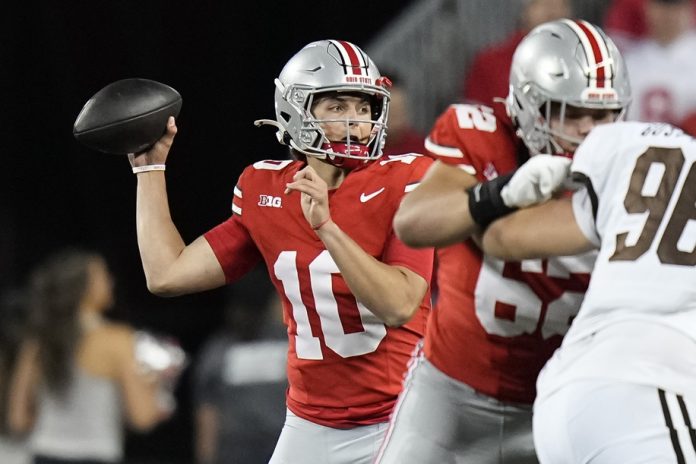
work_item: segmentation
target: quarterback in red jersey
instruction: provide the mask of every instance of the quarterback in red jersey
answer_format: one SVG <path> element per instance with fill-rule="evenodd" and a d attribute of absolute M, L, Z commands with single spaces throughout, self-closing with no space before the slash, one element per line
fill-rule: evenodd
<path fill-rule="evenodd" d="M 584 21 L 558 20 L 538 26 L 523 39 L 514 54 L 506 109 L 512 120 L 485 106 L 452 105 L 437 121 L 426 142 L 426 148 L 437 161 L 427 173 L 419 188 L 404 201 L 395 219 L 396 232 L 409 246 L 438 246 L 438 300 L 428 325 L 424 354 L 408 380 L 380 455 L 379 463 L 535 463 L 531 419 L 537 374 L 560 343 L 578 309 L 588 284 L 595 255 L 506 262 L 485 255 L 470 237 L 498 215 L 525 204 L 506 202 L 505 189 L 514 188 L 517 175 L 545 176 L 533 157 L 512 176 L 512 172 L 531 155 L 553 154 L 569 156 L 594 126 L 619 119 L 631 96 L 623 60 L 614 45 L 599 29 Z M 529 191 L 530 202 L 551 196 L 543 181 Z M 556 155 L 552 159 L 564 175 L 570 160 Z"/>
<path fill-rule="evenodd" d="M 310 43 L 289 60 L 276 81 L 276 120 L 259 120 L 257 124 L 270 124 L 278 128 L 278 140 L 290 146 L 297 160 L 259 161 L 245 169 L 234 189 L 232 217 L 185 246 L 169 215 L 163 172 L 149 166 L 163 165 L 177 129 L 172 118 L 167 133 L 150 152 L 131 158 L 138 176 L 137 229 L 142 260 L 150 290 L 157 294 L 174 295 L 218 287 L 241 276 L 262 259 L 281 298 L 289 334 L 287 419 L 270 463 L 370 463 L 374 459 L 416 345 L 424 334 L 429 307 L 428 283 L 432 272 L 433 249 L 409 249 L 395 236 L 391 221 L 404 194 L 414 188 L 433 160 L 419 155 L 382 156 L 389 102 L 388 82 L 361 48 L 344 41 L 327 40 Z"/>

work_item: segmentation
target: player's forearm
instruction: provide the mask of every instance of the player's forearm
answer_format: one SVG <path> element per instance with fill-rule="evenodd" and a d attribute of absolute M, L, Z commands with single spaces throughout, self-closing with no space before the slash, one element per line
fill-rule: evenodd
<path fill-rule="evenodd" d="M 431 166 L 418 187 L 404 198 L 394 220 L 395 233 L 403 242 L 412 247 L 444 246 L 463 241 L 479 229 L 469 214 L 467 189 L 477 183 L 477 178 L 460 169 L 438 161 Z"/>
<path fill-rule="evenodd" d="M 427 289 L 427 283 L 422 278 L 420 282 L 413 282 L 418 278 L 408 277 L 402 269 L 381 262 L 367 253 L 332 221 L 325 225 L 317 232 L 341 272 L 342 276 L 356 299 L 366 307 L 386 324 L 390 326 L 397 326 L 408 322 L 418 309 Z"/>
<path fill-rule="evenodd" d="M 502 259 L 513 260 L 519 260 L 537 258 L 546 258 L 552 256 L 569 256 L 586 252 L 594 248 L 593 244 L 587 239 L 580 229 L 575 220 L 570 198 L 562 198 L 520 210 L 508 216 L 496 220 L 487 228 L 482 241 L 483 250 L 488 254 Z"/>
<path fill-rule="evenodd" d="M 439 247 L 446 246 L 463 241 L 479 230 L 478 227 L 469 214 L 467 194 L 464 190 L 444 193 L 440 192 L 430 193 L 426 191 L 419 192 L 418 189 L 406 196 L 394 218 L 394 227 L 397 237 L 409 246 L 417 248 L 434 246 Z"/>
<path fill-rule="evenodd" d="M 138 174 L 136 221 L 138 244 L 148 287 L 153 293 L 164 293 L 167 273 L 181 253 L 184 248 L 185 244 L 171 218 L 166 190 L 166 183 L 163 171 L 154 171 L 146 173 Z"/>

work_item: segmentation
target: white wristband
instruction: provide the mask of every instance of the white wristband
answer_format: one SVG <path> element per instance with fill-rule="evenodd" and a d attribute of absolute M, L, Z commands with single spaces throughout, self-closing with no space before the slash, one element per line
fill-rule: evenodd
<path fill-rule="evenodd" d="M 144 172 L 155 171 L 163 171 L 167 168 L 165 164 L 156 164 L 154 165 L 148 165 L 133 167 L 132 170 L 133 173 L 136 174 Z"/>

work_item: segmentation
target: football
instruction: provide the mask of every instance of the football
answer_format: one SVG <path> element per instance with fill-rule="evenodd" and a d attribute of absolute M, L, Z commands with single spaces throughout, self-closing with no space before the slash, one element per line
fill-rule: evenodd
<path fill-rule="evenodd" d="M 73 131 L 75 138 L 84 145 L 102 152 L 116 154 L 138 153 L 144 151 L 153 144 L 164 134 L 169 116 L 178 116 L 182 103 L 181 95 L 170 86 L 151 80 L 139 78 L 131 78 L 114 82 L 101 89 L 88 100 L 75 120 Z"/>

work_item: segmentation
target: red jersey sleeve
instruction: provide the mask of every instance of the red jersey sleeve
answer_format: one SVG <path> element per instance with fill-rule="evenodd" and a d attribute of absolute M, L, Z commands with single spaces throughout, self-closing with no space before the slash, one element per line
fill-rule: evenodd
<path fill-rule="evenodd" d="M 428 170 L 434 162 L 433 158 L 426 156 L 418 155 L 415 159 L 412 169 L 409 174 L 405 184 L 404 195 L 413 190 L 417 187 Z"/>
<path fill-rule="evenodd" d="M 519 141 L 509 120 L 500 117 L 493 108 L 481 105 L 461 104 L 453 104 L 439 117 L 426 140 L 425 145 L 428 155 L 444 163 L 457 166 L 480 180 L 491 179 L 514 168 L 516 164 L 515 158 L 509 158 L 510 152 L 515 153 Z"/>
<path fill-rule="evenodd" d="M 432 274 L 434 256 L 434 252 L 433 248 L 425 248 L 417 249 L 411 248 L 406 245 L 392 232 L 386 245 L 384 255 L 382 260 L 385 264 L 402 266 L 407 268 L 424 278 L 426 282 L 430 282 Z"/>
<path fill-rule="evenodd" d="M 382 258 L 382 262 L 386 264 L 403 266 L 422 276 L 429 283 L 432 274 L 434 255 L 434 248 L 424 248 L 418 249 L 410 248 L 397 238 L 393 230 L 387 240 Z M 404 195 L 416 188 L 427 171 L 434 161 L 431 158 L 419 156 L 415 158 L 405 184 Z"/>
<path fill-rule="evenodd" d="M 451 105 L 446 111 L 439 116 L 426 139 L 425 146 L 427 154 L 448 164 L 465 164 L 473 167 L 473 162 L 468 151 L 460 141 L 462 129 L 458 122 L 457 109 L 458 105 Z"/>
<path fill-rule="evenodd" d="M 220 224 L 204 234 L 204 238 L 208 241 L 224 272 L 227 283 L 233 282 L 245 274 L 261 260 L 261 255 L 243 223 L 243 173 L 234 189 L 234 193 L 232 205 L 233 215 L 226 221 Z"/>

